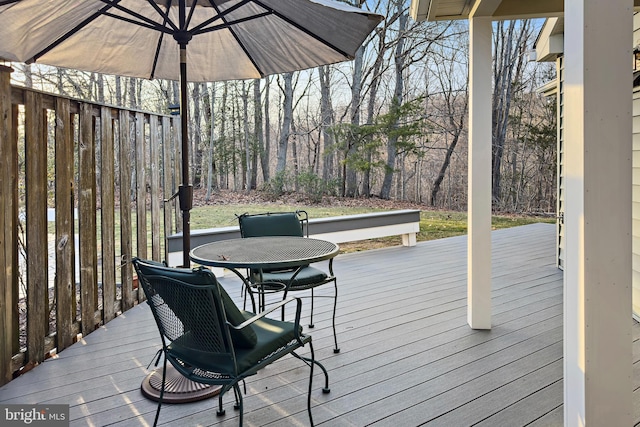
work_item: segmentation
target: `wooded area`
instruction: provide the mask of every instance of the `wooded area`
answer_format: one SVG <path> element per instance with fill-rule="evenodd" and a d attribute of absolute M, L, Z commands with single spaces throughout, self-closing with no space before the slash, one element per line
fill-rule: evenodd
<path fill-rule="evenodd" d="M 240 191 L 263 189 L 276 195 L 295 190 L 318 202 L 324 194 L 352 197 L 372 196 L 423 203 L 434 207 L 458 210 L 467 208 L 468 29 L 465 22 L 415 22 L 408 17 L 409 0 L 380 1 L 357 1 L 357 6 L 379 12 L 386 17 L 350 62 L 256 80 L 190 84 L 190 138 L 194 186 L 207 189 L 208 197 L 214 197 L 217 189 Z M 554 212 L 556 207 L 556 100 L 545 98 L 535 90 L 554 77 L 554 66 L 529 61 L 540 21 L 504 21 L 494 23 L 493 140 L 493 204 L 496 211 L 521 212 Z M 26 86 L 101 103 L 166 113 L 179 101 L 177 82 L 144 80 L 42 67 L 19 65 L 13 78 Z"/>

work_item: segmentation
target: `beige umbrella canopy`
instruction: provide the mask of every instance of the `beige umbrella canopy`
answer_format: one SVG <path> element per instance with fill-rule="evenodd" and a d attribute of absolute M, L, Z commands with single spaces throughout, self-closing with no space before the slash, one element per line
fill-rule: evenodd
<path fill-rule="evenodd" d="M 74 69 L 135 77 L 181 80 L 181 106 L 187 105 L 186 81 L 196 82 L 259 78 L 272 74 L 294 71 L 352 59 L 360 45 L 381 20 L 382 16 L 329 0 L 4 0 L 0 0 L 0 59 L 30 63 L 34 62 Z M 183 243 L 184 265 L 189 266 L 190 232 L 189 224 L 192 194 L 188 173 L 188 140 L 182 137 L 182 184 L 180 188 L 180 203 L 183 214 Z M 182 134 L 187 135 L 187 109 L 182 108 Z"/>

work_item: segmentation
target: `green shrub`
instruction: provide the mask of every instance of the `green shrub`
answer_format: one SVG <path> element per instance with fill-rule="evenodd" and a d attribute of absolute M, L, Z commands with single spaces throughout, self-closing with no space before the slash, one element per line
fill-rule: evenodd
<path fill-rule="evenodd" d="M 298 183 L 303 194 L 308 198 L 311 203 L 317 204 L 322 202 L 323 197 L 327 191 L 327 186 L 325 182 L 313 172 L 307 171 L 298 174 Z"/>
<path fill-rule="evenodd" d="M 271 198 L 276 199 L 284 194 L 286 190 L 286 185 L 289 178 L 286 170 L 278 172 L 264 185 L 264 190 Z"/>

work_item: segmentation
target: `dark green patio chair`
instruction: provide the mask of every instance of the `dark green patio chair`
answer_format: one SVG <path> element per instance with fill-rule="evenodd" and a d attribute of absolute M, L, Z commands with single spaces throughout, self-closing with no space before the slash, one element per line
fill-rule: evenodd
<path fill-rule="evenodd" d="M 222 398 L 227 391 L 233 389 L 236 401 L 235 408 L 239 410 L 239 426 L 243 424 L 243 401 L 239 383 L 268 365 L 288 354 L 304 361 L 310 368 L 309 386 L 307 396 L 307 412 L 312 426 L 311 395 L 314 363 L 323 370 L 325 378 L 324 392 L 329 393 L 327 370 L 315 359 L 310 335 L 303 335 L 300 323 L 301 301 L 293 298 L 281 302 L 270 310 L 256 315 L 250 312 L 240 311 L 210 271 L 202 267 L 194 269 L 170 268 L 135 258 L 133 263 L 161 335 L 164 359 L 162 384 L 154 424 L 157 425 L 164 394 L 167 362 L 188 379 L 199 383 L 222 386 L 219 398 L 218 416 L 224 414 Z M 295 322 L 287 322 L 266 318 L 266 314 L 291 302 L 296 302 Z M 305 345 L 309 346 L 310 358 L 300 356 L 294 352 Z"/>
<path fill-rule="evenodd" d="M 337 280 L 333 272 L 333 259 L 329 259 L 329 273 L 308 265 L 297 268 L 282 270 L 250 270 L 249 275 L 250 282 L 255 284 L 254 290 L 259 286 L 261 290 L 274 291 L 283 290 L 283 299 L 287 298 L 289 292 L 311 290 L 311 306 L 309 327 L 314 328 L 313 316 L 314 312 L 314 288 L 330 283 L 334 285 L 332 324 L 334 339 L 334 353 L 339 353 L 335 322 L 338 295 Z M 249 214 L 238 215 L 241 237 L 285 236 L 308 237 L 308 213 L 300 210 L 295 212 L 288 212 Z"/>

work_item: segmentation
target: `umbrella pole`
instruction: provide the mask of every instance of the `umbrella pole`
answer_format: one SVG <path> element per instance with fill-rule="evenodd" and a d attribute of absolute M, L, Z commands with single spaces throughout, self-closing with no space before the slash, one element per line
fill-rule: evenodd
<path fill-rule="evenodd" d="M 151 400 L 175 403 L 184 403 L 197 401 L 209 398 L 220 393 L 222 386 L 197 383 L 185 377 L 169 364 L 166 368 L 167 381 L 165 385 L 162 369 L 156 369 L 146 376 L 141 385 L 142 394 Z M 182 183 L 179 187 L 179 201 L 183 216 L 183 263 L 182 267 L 189 268 L 190 264 L 189 254 L 190 250 L 190 211 L 192 207 L 193 193 L 193 186 L 189 184 L 189 160 L 187 90 L 186 43 L 180 43 L 180 88 L 181 92 L 180 101 L 182 144 Z"/>
<path fill-rule="evenodd" d="M 186 43 L 180 45 L 180 100 L 181 122 L 182 144 L 182 185 L 179 186 L 179 201 L 183 219 L 183 267 L 190 268 L 190 260 L 189 256 L 190 248 L 190 211 L 192 207 L 193 193 L 193 186 L 189 184 L 189 139 L 188 135 L 187 80 Z"/>

